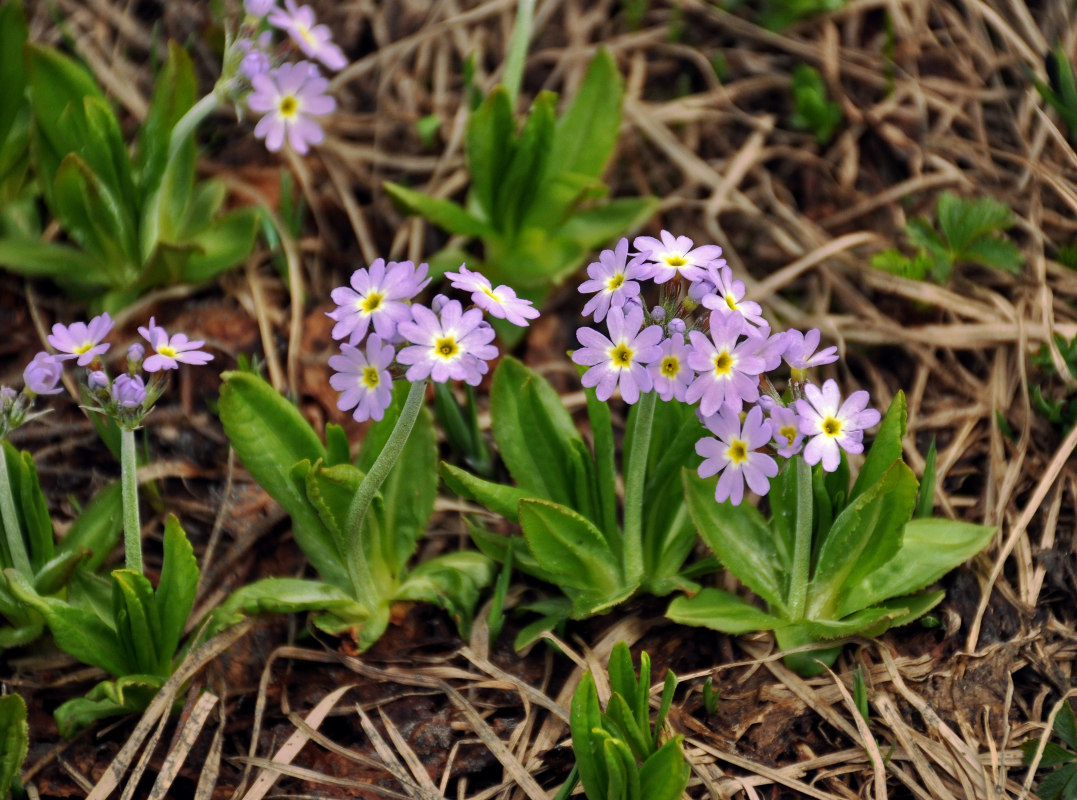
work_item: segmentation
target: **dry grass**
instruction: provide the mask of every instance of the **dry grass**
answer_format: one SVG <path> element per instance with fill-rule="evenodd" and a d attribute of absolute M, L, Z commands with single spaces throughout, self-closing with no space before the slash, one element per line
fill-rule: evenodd
<path fill-rule="evenodd" d="M 728 260 L 779 326 L 818 326 L 846 356 L 834 377 L 869 388 L 881 407 L 901 388 L 909 397 L 908 462 L 919 472 L 929 438 L 939 442 L 938 506 L 942 514 L 998 526 L 996 540 L 968 566 L 965 601 L 949 600 L 942 611 L 949 644 L 919 655 L 902 655 L 908 637 L 859 642 L 874 713 L 866 726 L 851 702 L 850 652 L 836 673 L 806 681 L 787 671 L 764 637 L 737 641 L 740 659 L 686 675 L 671 725 L 688 736 L 693 797 L 1027 798 L 1031 786 L 1015 746 L 1042 733 L 1057 701 L 1071 686 L 1074 656 L 1074 514 L 1077 430 L 1064 438 L 1031 412 L 1028 352 L 1053 337 L 1077 335 L 1077 277 L 1051 258 L 1077 231 L 1077 156 L 1024 74 L 1042 74 L 1042 55 L 1059 40 L 1073 55 L 1077 34 L 1063 0 L 856 0 L 840 11 L 776 35 L 700 0 L 652 3 L 639 30 L 627 30 L 613 0 L 540 1 L 524 89 L 572 92 L 599 42 L 616 54 L 628 86 L 619 156 L 610 176 L 616 194 L 656 194 L 664 202 L 654 224 L 722 245 Z M 542 800 L 565 778 L 546 761 L 567 739 L 567 703 L 583 668 L 603 664 L 615 640 L 655 642 L 645 622 L 631 614 L 590 642 L 560 643 L 577 664 L 568 676 L 547 655 L 540 684 L 532 685 L 493 663 L 481 635 L 435 662 L 385 667 L 322 650 L 277 649 L 267 664 L 244 748 L 223 735 L 228 703 L 192 700 L 164 751 L 179 766 L 202 727 L 215 732 L 198 797 L 211 797 L 222 752 L 245 770 L 233 797 L 301 796 L 272 788 L 284 776 L 314 793 L 331 791 L 430 800 L 452 791 L 461 799 Z M 418 219 L 402 219 L 380 190 L 381 181 L 403 177 L 434 195 L 459 197 L 466 186 L 460 71 L 465 57 L 478 53 L 476 80 L 484 88 L 496 81 L 514 5 L 510 0 L 355 1 L 322 9 L 342 43 L 360 57 L 332 82 L 341 102 L 326 145 L 305 161 L 289 160 L 312 210 L 313 224 L 300 241 L 287 244 L 292 301 L 266 264 L 256 262 L 222 285 L 257 321 L 275 386 L 303 389 L 301 291 L 320 298 L 358 263 L 381 255 L 421 260 L 445 239 Z M 870 270 L 869 254 L 898 240 L 907 215 L 929 211 L 941 190 L 1005 200 L 1014 210 L 1027 267 L 1019 277 L 965 270 L 944 288 Z M 159 28 L 120 0 L 57 0 L 63 30 L 44 4 L 32 4 L 34 38 L 71 42 L 133 121 L 144 117 L 151 82 L 149 46 L 160 47 L 159 31 L 198 43 L 209 21 L 204 4 L 170 3 Z M 358 705 L 348 684 L 305 711 L 272 707 L 268 692 L 279 662 L 327 663 L 347 671 L 354 686 L 372 682 L 435 695 L 453 711 L 453 750 L 432 775 L 382 704 Z M 849 122 L 826 149 L 786 127 L 788 74 L 798 61 L 818 67 Z M 204 168 L 225 175 L 240 197 L 266 197 L 271 163 L 222 115 L 217 149 Z M 89 796 L 132 796 L 130 769 L 144 769 L 164 732 L 169 697 L 149 710 Z M 699 716 L 698 686 L 711 674 L 744 713 L 718 727 Z M 359 781 L 297 765 L 296 755 L 315 747 L 389 779 Z M 473 783 L 455 768 L 461 747 L 489 750 L 502 770 Z M 292 721 L 294 735 L 270 750 L 261 746 L 260 726 L 267 715 Z M 769 724 L 787 735 L 784 763 L 768 761 L 756 733 Z M 441 117 L 440 144 L 427 152 L 420 144 L 413 123 L 431 113 Z M 355 742 L 339 743 L 318 731 L 327 717 L 356 719 Z M 217 549 L 215 575 L 224 575 L 268 527 L 255 525 L 236 556 Z M 569 343 L 548 332 L 543 347 L 531 344 L 530 360 L 548 362 Z M 29 780 L 64 761 L 60 745 L 26 766 Z M 508 736 L 486 722 L 497 704 L 517 710 Z M 195 52 L 207 77 L 215 73 L 209 48 L 196 43 Z M 207 650 L 188 662 L 190 676 L 213 655 Z M 219 580 L 209 580 L 199 602 L 212 602 Z M 278 335 L 290 342 L 282 362 L 273 343 Z M 719 81 L 711 64 L 720 55 L 726 75 Z M 831 745 L 818 753 L 806 741 Z"/>

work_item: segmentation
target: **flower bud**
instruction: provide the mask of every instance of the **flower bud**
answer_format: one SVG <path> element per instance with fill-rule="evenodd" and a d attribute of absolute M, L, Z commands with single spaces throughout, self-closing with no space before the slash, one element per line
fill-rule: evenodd
<path fill-rule="evenodd" d="M 666 311 L 664 307 L 658 305 L 651 310 L 650 315 L 653 322 L 660 323 L 666 318 Z"/>
<path fill-rule="evenodd" d="M 13 407 L 18 395 L 15 389 L 3 385 L 0 389 L 0 414 L 6 413 Z"/>
<path fill-rule="evenodd" d="M 711 294 L 715 293 L 716 289 L 715 285 L 709 281 L 705 280 L 699 280 L 694 282 L 689 286 L 688 293 L 688 297 L 697 303 L 702 303 L 704 297 Z"/>
<path fill-rule="evenodd" d="M 28 391 L 38 395 L 47 395 L 57 393 L 61 391 L 58 385 L 62 375 L 63 363 L 61 359 L 42 350 L 34 358 L 26 368 L 23 374 L 25 385 Z"/>
<path fill-rule="evenodd" d="M 684 334 L 686 330 L 686 324 L 683 319 L 676 317 L 671 319 L 668 325 L 668 331 L 673 334 Z"/>
<path fill-rule="evenodd" d="M 431 302 L 431 309 L 435 314 L 440 315 L 442 310 L 449 299 L 446 295 L 438 293 L 440 294 L 435 295 Z"/>
<path fill-rule="evenodd" d="M 112 388 L 112 394 L 114 399 L 121 408 L 135 408 L 141 406 L 146 398 L 146 389 L 141 376 L 120 375 L 114 382 Z"/>
<path fill-rule="evenodd" d="M 91 371 L 87 377 L 87 387 L 91 392 L 96 393 L 102 390 L 107 390 L 109 386 L 109 381 L 107 375 L 102 371 Z"/>

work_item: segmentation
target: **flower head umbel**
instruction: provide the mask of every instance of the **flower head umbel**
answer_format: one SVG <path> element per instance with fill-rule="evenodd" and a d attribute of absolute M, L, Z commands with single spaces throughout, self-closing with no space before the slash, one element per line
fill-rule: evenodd
<path fill-rule="evenodd" d="M 280 151 L 286 138 L 289 144 L 298 154 L 307 154 L 310 145 L 320 144 L 324 139 L 324 131 L 313 118 L 328 114 L 336 108 L 335 100 L 326 93 L 328 82 L 310 62 L 303 61 L 295 64 L 283 64 L 270 72 L 251 75 L 251 83 L 254 89 L 246 101 L 252 111 L 265 114 L 257 124 L 254 131 L 256 138 L 265 138 L 267 149 L 273 152 Z"/>
<path fill-rule="evenodd" d="M 355 270 L 350 279 L 351 288 L 338 286 L 330 295 L 338 307 L 326 315 L 337 322 L 331 334 L 334 339 L 348 339 L 350 345 L 359 345 L 371 326 L 383 341 L 393 341 L 396 337 L 398 324 L 412 321 L 410 301 L 429 282 L 426 263 L 416 268 L 412 262 L 386 262 L 379 257 L 369 267 Z"/>
<path fill-rule="evenodd" d="M 660 232 L 661 240 L 646 236 L 636 237 L 633 244 L 642 260 L 651 266 L 649 276 L 655 283 L 662 284 L 677 276 L 681 276 L 689 281 L 696 281 L 706 277 L 708 266 L 718 266 L 725 263 L 721 257 L 722 249 L 716 245 L 706 245 L 693 249 L 693 241 L 685 236 L 675 236 L 664 230 Z"/>
<path fill-rule="evenodd" d="M 771 421 L 763 419 L 763 411 L 755 405 L 748 412 L 742 425 L 738 411 L 726 405 L 717 414 L 704 418 L 705 425 L 715 436 L 702 439 L 696 443 L 696 452 L 705 459 L 698 469 L 699 475 L 705 478 L 722 472 L 716 487 L 715 498 L 718 503 L 728 499 L 733 505 L 739 505 L 743 498 L 745 482 L 755 494 L 762 496 L 769 492 L 770 480 L 778 474 L 778 463 L 770 456 L 756 451 L 771 439 Z"/>
<path fill-rule="evenodd" d="M 472 292 L 471 299 L 480 308 L 485 310 L 496 318 L 505 319 L 512 324 L 523 327 L 529 326 L 528 320 L 539 317 L 539 311 L 534 308 L 531 301 L 517 297 L 515 290 L 505 285 L 500 285 L 493 289 L 489 279 L 478 272 L 469 270 L 462 264 L 458 272 L 446 272 L 445 276 L 449 278 L 454 288 Z"/>
<path fill-rule="evenodd" d="M 329 366 L 336 371 L 330 378 L 330 385 L 342 393 L 336 406 L 344 412 L 354 408 L 353 416 L 356 421 L 363 422 L 369 419 L 381 420 L 392 399 L 392 378 L 388 369 L 394 358 L 394 349 L 388 345 L 383 345 L 381 338 L 374 333 L 366 339 L 366 353 L 347 343 L 341 345 L 341 353 L 329 358 Z"/>
<path fill-rule="evenodd" d="M 582 310 L 582 316 L 593 316 L 595 322 L 602 322 L 611 307 L 623 307 L 629 297 L 638 297 L 640 290 L 639 281 L 647 279 L 652 267 L 639 259 L 628 261 L 628 238 L 622 238 L 615 246 L 614 250 L 604 250 L 599 255 L 599 260 L 588 265 L 587 272 L 589 279 L 580 285 L 578 291 L 585 294 L 594 293 Z"/>
<path fill-rule="evenodd" d="M 655 324 L 640 331 L 644 318 L 643 308 L 633 305 L 626 311 L 615 307 L 610 309 L 607 320 L 610 335 L 608 338 L 597 331 L 586 327 L 578 329 L 577 336 L 583 347 L 573 352 L 572 359 L 575 363 L 590 367 L 580 380 L 585 387 L 595 388 L 597 399 L 606 401 L 618 386 L 625 403 L 634 404 L 639 398 L 640 393 L 650 391 L 653 386 L 653 379 L 645 366 L 661 356 L 659 343 L 662 337 L 662 329 Z"/>
<path fill-rule="evenodd" d="M 406 373 L 407 380 L 417 382 L 429 377 L 440 384 L 449 380 L 462 380 L 473 386 L 478 385 L 488 369 L 487 361 L 497 356 L 497 348 L 490 344 L 495 335 L 494 330 L 483 319 L 481 309 L 473 308 L 464 311 L 459 301 L 449 300 L 442 308 L 440 317 L 427 307 L 420 305 L 412 306 L 413 321 L 400 323 L 399 332 L 412 344 L 399 351 L 398 360 L 401 364 L 410 365 Z"/>
<path fill-rule="evenodd" d="M 165 329 L 155 324 L 155 318 L 151 317 L 148 327 L 139 327 L 138 331 L 148 342 L 154 353 L 144 360 L 143 368 L 150 373 L 165 369 L 177 369 L 180 363 L 195 365 L 204 365 L 213 359 L 212 355 L 198 349 L 204 344 L 203 340 L 190 341 L 182 332 L 169 337 Z"/>
<path fill-rule="evenodd" d="M 26 367 L 23 374 L 26 389 L 36 395 L 49 395 L 61 392 L 59 385 L 63 369 L 63 358 L 43 351 L 36 354 L 32 361 Z"/>
<path fill-rule="evenodd" d="M 329 69 L 338 70 L 347 65 L 348 61 L 341 49 L 331 41 L 333 35 L 326 24 L 316 24 L 314 12 L 308 5 L 297 7 L 295 0 L 285 0 L 285 9 L 273 8 L 269 13 L 269 22 L 287 33 L 294 43 L 309 57 L 319 60 Z"/>
<path fill-rule="evenodd" d="M 107 312 L 92 319 L 89 324 L 77 322 L 67 326 L 58 323 L 53 325 L 52 334 L 47 337 L 49 344 L 61 353 L 60 358 L 65 360 L 77 357 L 78 366 L 86 366 L 92 362 L 95 357 L 104 353 L 109 349 L 110 345 L 102 342 L 114 325 Z"/>
<path fill-rule="evenodd" d="M 673 399 L 684 402 L 687 388 L 695 376 L 695 372 L 688 365 L 689 350 L 685 344 L 683 334 L 674 334 L 660 343 L 660 354 L 648 367 L 653 383 L 654 389 L 660 399 L 667 402 Z"/>
<path fill-rule="evenodd" d="M 765 367 L 765 359 L 757 354 L 763 342 L 759 333 L 746 325 L 738 315 L 725 316 L 718 312 L 711 312 L 709 319 L 711 338 L 698 331 L 690 331 L 691 351 L 688 357 L 688 365 L 699 373 L 686 391 L 686 401 L 690 403 L 700 402 L 700 412 L 705 418 L 715 414 L 725 404 L 738 413 L 745 402 L 754 402 L 759 399 L 758 379 Z"/>
<path fill-rule="evenodd" d="M 805 399 L 797 399 L 796 404 L 801 434 L 812 437 L 804 448 L 803 457 L 810 466 L 821 462 L 825 472 L 834 472 L 840 464 L 840 449 L 853 454 L 863 452 L 863 431 L 880 422 L 881 414 L 876 410 L 866 408 L 869 398 L 868 392 L 862 390 L 854 392 L 842 403 L 837 382 L 830 378 L 823 385 L 822 390 L 810 383 L 804 386 Z"/>

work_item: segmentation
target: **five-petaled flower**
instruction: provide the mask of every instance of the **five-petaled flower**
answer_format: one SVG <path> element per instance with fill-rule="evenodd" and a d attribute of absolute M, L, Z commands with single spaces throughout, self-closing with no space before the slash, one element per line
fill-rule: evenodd
<path fill-rule="evenodd" d="M 724 404 L 739 412 L 745 402 L 754 402 L 759 399 L 758 378 L 765 368 L 766 360 L 757 353 L 765 341 L 756 330 L 746 326 L 740 316 L 731 314 L 727 316 L 712 311 L 710 315 L 711 338 L 698 331 L 689 331 L 691 350 L 688 357 L 688 365 L 699 373 L 688 388 L 685 399 L 690 403 L 700 402 L 700 412 L 705 417 L 715 414 Z"/>
<path fill-rule="evenodd" d="M 430 377 L 436 382 L 443 383 L 449 380 L 462 380 L 473 386 L 477 386 L 488 369 L 487 361 L 497 356 L 497 348 L 490 343 L 496 334 L 491 326 L 483 320 L 482 311 L 476 307 L 464 311 L 458 300 L 448 300 L 441 310 L 440 317 L 427 307 L 420 305 L 412 306 L 413 321 L 400 323 L 397 330 L 412 344 L 401 350 L 397 358 L 401 364 L 410 365 L 405 376 L 407 380 L 414 382 Z"/>
<path fill-rule="evenodd" d="M 805 399 L 797 399 L 796 404 L 801 434 L 812 437 L 804 448 L 803 457 L 810 466 L 821 462 L 825 472 L 834 472 L 840 465 L 840 450 L 855 454 L 863 451 L 863 431 L 880 422 L 881 414 L 876 410 L 866 408 L 869 398 L 868 392 L 863 390 L 853 392 L 843 403 L 837 382 L 829 378 L 821 389 L 811 384 L 804 386 Z"/>
<path fill-rule="evenodd" d="M 640 292 L 640 281 L 646 279 L 650 273 L 652 267 L 640 259 L 628 260 L 629 243 L 627 238 L 622 238 L 615 246 L 614 250 L 603 250 L 599 255 L 599 260 L 588 265 L 587 272 L 589 279 L 579 286 L 578 291 L 585 294 L 594 293 L 582 310 L 582 316 L 593 316 L 594 322 L 602 322 L 611 307 L 622 307 L 629 298 L 638 297 Z"/>
<path fill-rule="evenodd" d="M 721 257 L 722 249 L 716 245 L 706 245 L 694 248 L 692 240 L 684 236 L 675 237 L 666 230 L 660 232 L 661 240 L 647 236 L 636 237 L 633 243 L 642 261 L 650 265 L 648 276 L 657 284 L 662 284 L 679 275 L 689 281 L 695 281 L 706 278 L 708 266 L 718 267 L 726 262 Z"/>
<path fill-rule="evenodd" d="M 190 341 L 185 333 L 177 333 L 170 338 L 164 328 L 155 325 L 155 318 L 151 317 L 148 327 L 139 327 L 138 332 L 146 339 L 154 353 L 144 360 L 143 366 L 144 370 L 151 373 L 164 369 L 177 369 L 179 364 L 204 365 L 213 359 L 212 355 L 198 349 L 206 342 L 202 340 Z"/>
<path fill-rule="evenodd" d="M 336 406 L 344 412 L 354 408 L 353 418 L 362 423 L 368 419 L 381 420 L 392 399 L 392 378 L 388 369 L 394 358 L 393 346 L 385 345 L 376 333 L 366 339 L 366 353 L 347 343 L 341 345 L 341 353 L 329 358 L 329 366 L 336 371 L 330 378 L 330 385 L 342 393 Z"/>
<path fill-rule="evenodd" d="M 68 326 L 57 323 L 52 326 L 52 334 L 47 337 L 49 344 L 60 352 L 59 358 L 66 360 L 76 357 L 78 366 L 87 366 L 95 357 L 104 353 L 109 349 L 110 345 L 102 342 L 114 325 L 107 312 L 91 319 L 90 323 L 76 322 Z"/>
<path fill-rule="evenodd" d="M 267 149 L 275 153 L 281 149 L 286 137 L 291 147 L 299 154 L 307 154 L 310 145 L 320 144 L 324 139 L 324 131 L 313 118 L 327 115 L 337 107 L 334 98 L 326 94 L 328 82 L 311 62 L 304 61 L 294 64 L 284 64 L 267 73 L 253 74 L 250 79 L 254 90 L 246 100 L 251 111 L 264 114 L 255 127 L 255 137 L 265 139 Z"/>
<path fill-rule="evenodd" d="M 585 387 L 595 388 L 597 399 L 606 401 L 619 386 L 624 402 L 631 404 L 637 401 L 641 392 L 651 391 L 653 379 L 645 366 L 661 356 L 660 341 L 662 337 L 662 328 L 654 324 L 640 331 L 645 316 L 641 306 L 632 305 L 626 312 L 616 307 L 610 308 L 607 319 L 609 337 L 587 327 L 578 329 L 577 338 L 584 347 L 573 352 L 572 359 L 575 363 L 590 367 L 580 380 Z"/>
<path fill-rule="evenodd" d="M 330 295 L 338 307 L 326 314 L 337 323 L 331 331 L 332 338 L 339 340 L 347 338 L 350 345 L 358 345 L 366 335 L 370 325 L 383 341 L 394 341 L 397 337 L 397 326 L 412 319 L 410 300 L 429 283 L 426 263 L 416 268 L 412 262 L 387 262 L 378 257 L 369 267 L 355 270 L 350 279 L 350 287 L 336 287 Z"/>
<path fill-rule="evenodd" d="M 715 491 L 716 502 L 723 502 L 728 499 L 733 505 L 739 505 L 743 498 L 745 482 L 752 491 L 761 496 L 769 493 L 770 479 L 778 474 L 778 463 L 769 455 L 757 451 L 771 439 L 771 421 L 763 419 L 762 409 L 757 404 L 749 410 L 742 424 L 739 413 L 731 406 L 723 406 L 717 414 L 704 418 L 704 424 L 716 436 L 700 439 L 696 444 L 696 452 L 705 459 L 698 468 L 698 475 L 706 478 L 721 472 Z"/>
<path fill-rule="evenodd" d="M 514 289 L 505 285 L 500 285 L 494 288 L 488 278 L 476 271 L 469 270 L 462 264 L 457 272 L 446 272 L 445 276 L 450 279 L 451 285 L 455 288 L 472 292 L 471 299 L 479 307 L 497 318 L 505 319 L 510 323 L 522 327 L 529 326 L 528 320 L 539 317 L 539 311 L 534 308 L 531 301 L 518 297 Z"/>
<path fill-rule="evenodd" d="M 326 24 L 316 24 L 315 15 L 310 6 L 297 6 L 294 0 L 285 0 L 285 9 L 273 8 L 269 13 L 268 19 L 271 24 L 286 32 L 303 53 L 322 62 L 329 69 L 338 70 L 347 65 L 347 58 L 339 47 L 331 41 L 333 35 Z"/>
<path fill-rule="evenodd" d="M 688 365 L 689 348 L 685 345 L 683 334 L 675 333 L 660 343 L 660 355 L 647 366 L 653 380 L 654 390 L 662 401 L 678 400 L 684 402 L 687 388 L 695 376 L 695 372 Z"/>

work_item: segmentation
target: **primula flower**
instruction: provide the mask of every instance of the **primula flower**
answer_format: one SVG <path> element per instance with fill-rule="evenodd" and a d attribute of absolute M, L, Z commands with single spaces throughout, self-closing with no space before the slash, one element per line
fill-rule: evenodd
<path fill-rule="evenodd" d="M 268 150 L 275 152 L 280 151 L 286 136 L 291 147 L 299 154 L 307 154 L 310 145 L 324 141 L 324 131 L 312 118 L 331 113 L 336 107 L 335 100 L 326 94 L 328 82 L 310 62 L 303 61 L 295 64 L 285 64 L 267 73 L 254 74 L 250 79 L 254 90 L 246 101 L 252 111 L 265 114 L 255 126 L 254 134 L 258 138 L 264 138 Z"/>
<path fill-rule="evenodd" d="M 607 323 L 610 334 L 609 338 L 590 328 L 579 328 L 577 338 L 584 347 L 573 352 L 572 359 L 575 363 L 590 367 L 580 380 L 585 387 L 595 388 L 597 399 L 606 401 L 619 385 L 624 402 L 632 404 L 637 401 L 641 392 L 651 391 L 654 382 L 646 366 L 661 356 L 662 329 L 655 324 L 640 332 L 644 319 L 643 308 L 634 305 L 626 311 L 615 307 L 609 310 Z"/>
<path fill-rule="evenodd" d="M 331 41 L 333 35 L 326 24 L 316 24 L 315 15 L 310 6 L 297 7 L 295 0 L 285 0 L 285 9 L 274 8 L 269 15 L 269 22 L 287 33 L 303 53 L 322 62 L 329 69 L 338 70 L 347 65 L 348 61 L 341 49 Z"/>
<path fill-rule="evenodd" d="M 769 493 L 770 479 L 778 474 L 778 463 L 770 456 L 756 451 L 771 439 L 771 422 L 763 419 L 763 411 L 756 405 L 748 411 L 742 426 L 739 413 L 731 406 L 724 406 L 716 415 L 705 417 L 704 424 L 715 436 L 702 439 L 696 442 L 696 452 L 705 459 L 698 468 L 699 477 L 708 477 L 722 472 L 716 487 L 715 498 L 718 503 L 728 499 L 733 505 L 739 505 L 743 498 L 745 484 L 759 496 Z"/>
<path fill-rule="evenodd" d="M 585 305 L 582 311 L 583 317 L 593 315 L 595 322 L 602 322 L 611 307 L 623 307 L 628 297 L 638 297 L 640 290 L 638 281 L 646 279 L 650 273 L 651 267 L 638 258 L 628 262 L 628 238 L 622 238 L 612 250 L 604 250 L 599 255 L 599 261 L 588 264 L 587 273 L 590 279 L 580 285 L 578 291 L 582 293 L 596 293 Z"/>
<path fill-rule="evenodd" d="M 799 428 L 799 418 L 794 408 L 773 403 L 769 416 L 772 427 L 772 432 L 777 454 L 785 458 L 789 458 L 797 454 L 802 450 L 804 435 Z"/>
<path fill-rule="evenodd" d="M 823 385 L 821 390 L 813 384 L 807 384 L 804 388 L 806 399 L 798 399 L 796 403 L 800 432 L 812 438 L 804 448 L 803 457 L 810 466 L 821 461 L 825 472 L 834 472 L 840 464 L 840 450 L 855 454 L 863 451 L 863 431 L 880 422 L 881 414 L 875 409 L 866 409 L 869 398 L 868 392 L 863 390 L 854 392 L 842 403 L 837 382 L 830 378 Z"/>
<path fill-rule="evenodd" d="M 754 402 L 759 399 L 758 378 L 765 368 L 765 359 L 756 353 L 766 341 L 753 329 L 745 327 L 742 319 L 736 315 L 724 316 L 718 312 L 710 312 L 711 339 L 699 331 L 689 331 L 691 346 L 687 364 L 699 373 L 686 391 L 686 401 L 690 403 L 700 402 L 700 412 L 705 418 L 715 414 L 724 404 L 739 412 L 744 402 Z M 748 336 L 742 341 L 738 341 L 745 332 Z"/>
<path fill-rule="evenodd" d="M 652 378 L 654 389 L 660 399 L 667 402 L 673 399 L 684 402 L 687 388 L 696 374 L 687 364 L 689 350 L 685 344 L 683 335 L 675 334 L 661 342 L 659 356 L 647 367 Z"/>
<path fill-rule="evenodd" d="M 170 338 L 164 328 L 155 325 L 155 317 L 151 317 L 148 327 L 139 327 L 138 331 L 148 342 L 155 353 L 144 360 L 143 369 L 147 372 L 152 373 L 164 369 L 177 369 L 179 364 L 203 365 L 214 359 L 212 355 L 197 349 L 204 345 L 204 340 L 191 341 L 184 333 L 178 333 Z"/>
<path fill-rule="evenodd" d="M 523 327 L 530 326 L 527 320 L 539 317 L 539 311 L 533 307 L 533 302 L 518 297 L 513 289 L 503 284 L 493 288 L 489 279 L 477 272 L 469 270 L 462 264 L 458 272 L 446 272 L 445 276 L 450 279 L 451 284 L 454 288 L 472 292 L 471 299 L 478 307 L 487 311 L 494 317 L 504 319 L 515 325 Z"/>
<path fill-rule="evenodd" d="M 379 257 L 367 268 L 361 268 L 352 273 L 349 287 L 338 287 L 330 293 L 338 308 L 326 314 L 337 323 L 330 334 L 336 340 L 347 338 L 352 346 L 359 344 L 366 335 L 371 325 L 383 341 L 394 341 L 398 324 L 412 321 L 411 308 L 408 303 L 430 281 L 426 276 L 428 267 L 425 263 L 416 268 L 412 262 L 386 262 Z"/>
<path fill-rule="evenodd" d="M 443 307 L 440 317 L 427 307 L 420 305 L 412 306 L 413 321 L 399 323 L 399 332 L 412 344 L 399 352 L 398 362 L 410 366 L 406 374 L 407 380 L 414 382 L 430 377 L 436 382 L 443 383 L 449 380 L 463 380 L 473 386 L 478 385 L 488 368 L 487 361 L 497 356 L 497 348 L 490 344 L 495 335 L 494 329 L 484 322 L 481 309 L 473 308 L 464 311 L 459 301 L 450 299 Z"/>
<path fill-rule="evenodd" d="M 354 408 L 353 418 L 361 423 L 369 419 L 377 421 L 383 419 L 384 411 L 392 402 L 392 379 L 388 369 L 393 360 L 395 350 L 389 345 L 384 346 L 380 337 L 375 334 L 367 338 L 365 354 L 356 347 L 346 343 L 341 345 L 341 353 L 329 358 L 329 366 L 336 371 L 330 378 L 330 385 L 335 389 L 342 392 L 337 404 L 338 409 L 345 411 Z"/>
<path fill-rule="evenodd" d="M 58 386 L 62 375 L 63 367 L 63 357 L 40 351 L 24 369 L 23 376 L 26 388 L 31 392 L 37 395 L 49 395 L 62 391 Z"/>
<path fill-rule="evenodd" d="M 693 241 L 685 236 L 675 236 L 664 230 L 660 232 L 661 240 L 646 236 L 637 237 L 632 244 L 639 253 L 641 260 L 652 265 L 648 275 L 655 283 L 662 284 L 678 275 L 682 276 L 689 281 L 696 281 L 706 277 L 708 266 L 718 267 L 726 262 L 721 257 L 722 249 L 715 245 L 706 245 L 693 249 Z"/>
<path fill-rule="evenodd" d="M 143 379 L 139 375 L 132 376 L 123 373 L 115 379 L 112 385 L 112 397 L 120 407 L 129 409 L 141 406 L 146 399 L 147 393 Z"/>
<path fill-rule="evenodd" d="M 276 0 L 244 0 L 244 8 L 247 14 L 259 19 L 263 18 L 276 8 Z"/>
<path fill-rule="evenodd" d="M 52 326 L 53 333 L 47 337 L 49 344 L 60 352 L 59 358 L 66 360 L 77 357 L 79 366 L 86 366 L 97 356 L 106 352 L 111 345 L 102 342 L 114 325 L 107 312 L 92 319 L 89 324 L 77 322 L 67 326 L 57 323 Z"/>
<path fill-rule="evenodd" d="M 812 329 L 806 334 L 794 329 L 786 332 L 787 347 L 784 356 L 786 363 L 793 369 L 805 370 L 811 367 L 832 363 L 838 360 L 837 347 L 831 346 L 815 353 L 819 344 L 821 336 L 819 329 Z"/>
<path fill-rule="evenodd" d="M 255 40 L 246 38 L 236 41 L 235 46 L 243 55 L 239 67 L 240 71 L 249 81 L 253 81 L 255 76 L 269 73 L 272 68 L 272 61 L 268 51 L 272 43 L 272 34 L 267 30 Z"/>
<path fill-rule="evenodd" d="M 720 268 L 712 267 L 708 269 L 708 280 L 714 287 L 713 291 L 702 298 L 702 306 L 712 310 L 717 310 L 724 314 L 738 314 L 748 323 L 757 327 L 765 325 L 760 304 L 753 301 L 744 300 L 746 290 L 743 281 L 733 279 L 731 269 L 723 264 Z"/>
<path fill-rule="evenodd" d="M 763 371 L 768 372 L 777 368 L 781 363 L 783 355 L 788 345 L 787 340 L 788 332 L 783 332 L 772 334 L 769 323 L 764 322 L 758 329 L 753 329 L 746 324 L 744 331 L 757 338 L 759 344 L 754 354 L 763 359 L 764 363 Z"/>

